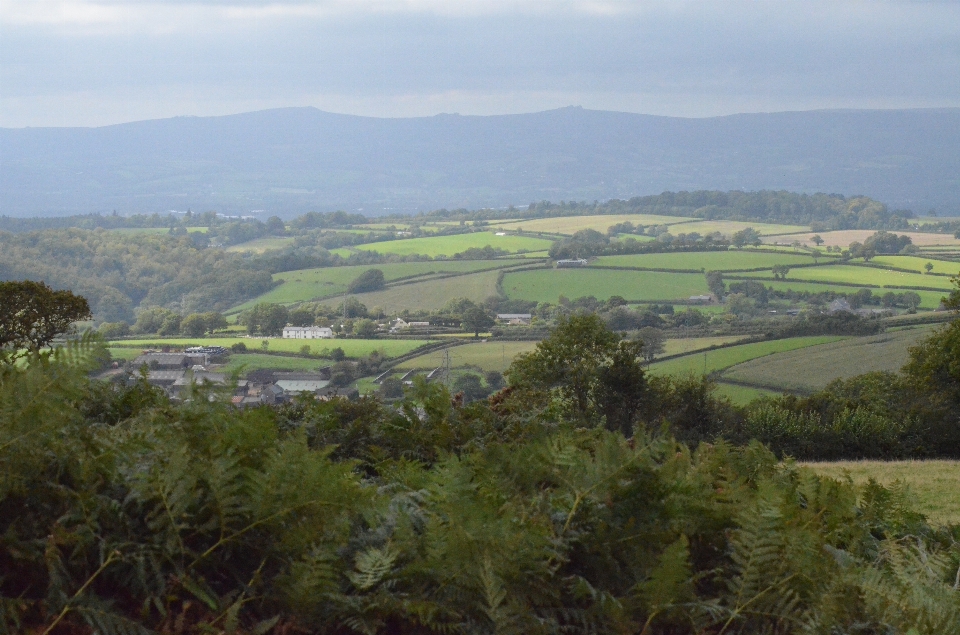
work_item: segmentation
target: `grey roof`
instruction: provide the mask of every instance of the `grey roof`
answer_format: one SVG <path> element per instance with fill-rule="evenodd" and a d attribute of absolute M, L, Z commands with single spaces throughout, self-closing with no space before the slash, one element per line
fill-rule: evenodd
<path fill-rule="evenodd" d="M 497 319 L 531 319 L 533 314 L 525 313 L 519 313 L 515 314 L 507 313 L 502 314 L 497 314 Z"/>
<path fill-rule="evenodd" d="M 279 380 L 275 384 L 286 392 L 292 393 L 307 392 L 311 392 L 325 388 L 331 383 L 327 380 L 310 380 L 306 381 L 300 380 Z"/>

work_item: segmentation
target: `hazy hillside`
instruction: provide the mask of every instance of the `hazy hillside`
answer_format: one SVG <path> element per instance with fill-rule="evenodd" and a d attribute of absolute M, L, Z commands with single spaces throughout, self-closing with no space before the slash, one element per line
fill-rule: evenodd
<path fill-rule="evenodd" d="M 869 195 L 890 205 L 924 212 L 934 206 L 942 213 L 960 213 L 960 109 L 891 111 L 827 111 L 740 115 L 703 119 L 683 119 L 567 108 L 534 114 L 482 117 L 450 115 L 404 119 L 381 119 L 333 114 L 298 107 L 221 117 L 185 117 L 94 128 L 0 129 L 0 215 L 45 215 L 98 211 L 146 212 L 184 209 L 247 212 L 260 209 L 287 216 L 309 210 L 362 209 L 366 213 L 523 204 L 543 199 L 590 200 L 693 189 L 772 189 Z"/>

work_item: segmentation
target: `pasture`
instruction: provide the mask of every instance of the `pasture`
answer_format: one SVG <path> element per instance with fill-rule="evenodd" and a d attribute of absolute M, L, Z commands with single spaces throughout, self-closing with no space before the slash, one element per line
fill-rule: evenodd
<path fill-rule="evenodd" d="M 303 346 L 310 346 L 311 354 L 318 355 L 337 347 L 341 348 L 348 357 L 364 357 L 375 351 L 381 351 L 386 357 L 396 357 L 411 352 L 428 343 L 426 340 L 372 340 L 350 339 L 308 340 L 287 339 L 272 337 L 267 338 L 257 337 L 207 337 L 205 338 L 152 338 L 136 340 L 126 340 L 109 342 L 109 348 L 158 349 L 164 346 L 179 348 L 194 346 L 220 346 L 228 348 L 237 343 L 245 344 L 249 352 L 255 353 L 260 350 L 284 353 L 299 354 Z M 262 346 L 262 342 L 268 342 L 265 350 Z"/>
<path fill-rule="evenodd" d="M 615 294 L 630 301 L 677 300 L 708 293 L 704 274 L 698 273 L 669 273 L 642 271 L 604 270 L 600 268 L 584 268 L 580 269 L 549 269 L 524 271 L 506 274 L 502 287 L 509 298 L 557 303 L 561 295 L 571 299 L 586 296 L 593 296 L 604 301 Z"/>
<path fill-rule="evenodd" d="M 870 262 L 876 264 L 905 269 L 910 269 L 920 273 L 925 273 L 925 266 L 928 262 L 933 265 L 932 273 L 956 275 L 960 272 L 960 263 L 941 260 L 919 256 L 904 256 L 882 255 L 873 258 Z"/>
<path fill-rule="evenodd" d="M 331 364 L 330 360 L 322 359 L 252 353 L 231 354 L 228 364 L 223 367 L 223 372 L 232 373 L 259 370 L 306 372 L 314 371 Z"/>
<path fill-rule="evenodd" d="M 654 363 L 649 366 L 650 371 L 656 374 L 680 374 L 684 373 L 707 374 L 718 372 L 747 361 L 776 353 L 819 345 L 840 340 L 840 336 L 809 336 L 752 343 L 695 353 L 678 358 Z"/>
<path fill-rule="evenodd" d="M 438 261 L 393 263 L 317 268 L 291 271 L 274 274 L 274 280 L 283 280 L 282 284 L 256 298 L 231 309 L 231 312 L 238 312 L 261 302 L 288 304 L 321 299 L 346 293 L 348 285 L 364 271 L 377 268 L 383 271 L 385 280 L 388 284 L 399 279 L 415 276 L 432 276 L 456 273 L 466 273 L 486 269 L 507 267 L 518 264 L 523 264 L 523 260 L 505 260 L 467 261 Z"/>
<path fill-rule="evenodd" d="M 602 256 L 591 262 L 591 267 L 632 267 L 654 269 L 685 269 L 693 271 L 732 271 L 767 268 L 782 264 L 786 265 L 807 264 L 814 263 L 809 255 L 800 254 L 745 250 L 727 250 L 723 251 L 676 253 L 661 253 L 626 255 Z"/>
<path fill-rule="evenodd" d="M 485 371 L 494 370 L 502 372 L 506 370 L 518 354 L 532 351 L 536 346 L 537 342 L 527 341 L 506 341 L 504 342 L 474 342 L 438 351 L 433 351 L 406 361 L 396 366 L 397 370 L 403 371 L 417 369 L 433 369 L 441 366 L 444 362 L 445 351 L 449 351 L 452 368 L 463 367 L 470 367 L 479 368 Z"/>
<path fill-rule="evenodd" d="M 794 280 L 833 283 L 846 283 L 858 285 L 872 285 L 882 287 L 929 287 L 948 291 L 954 287 L 949 278 L 942 276 L 933 276 L 916 273 L 907 273 L 890 269 L 854 265 L 829 264 L 822 266 L 792 269 L 787 276 L 786 281 Z M 748 277 L 761 277 L 771 275 L 765 272 L 743 274 Z"/>
<path fill-rule="evenodd" d="M 673 339 L 669 339 L 664 342 L 664 351 L 661 356 L 679 355 L 691 352 L 738 341 L 745 336 L 734 335 L 732 336 L 718 336 L 691 338 Z"/>
<path fill-rule="evenodd" d="M 819 293 L 829 291 L 841 294 L 849 294 L 854 293 L 858 290 L 856 286 L 850 286 L 832 285 L 828 283 L 810 282 L 804 282 L 790 279 L 784 280 L 776 280 L 762 279 L 764 285 L 775 290 L 782 291 L 790 290 L 800 292 Z M 921 309 L 936 309 L 945 293 L 938 291 L 923 291 L 915 291 L 921 298 Z M 876 295 L 881 295 L 887 292 L 901 293 L 907 290 L 894 288 L 888 289 L 874 288 L 870 290 Z M 734 282 L 733 278 L 726 278 L 727 283 Z"/>
<path fill-rule="evenodd" d="M 960 488 L 956 487 L 960 479 L 960 461 L 946 460 L 908 460 L 904 461 L 849 461 L 800 463 L 823 476 L 840 480 L 849 480 L 862 485 L 873 479 L 883 486 L 889 486 L 898 481 L 906 486 L 913 509 L 923 514 L 934 524 L 951 524 L 960 523 Z"/>
<path fill-rule="evenodd" d="M 670 227 L 670 233 L 676 235 L 682 233 L 698 233 L 702 235 L 706 235 L 718 232 L 728 237 L 737 232 L 749 228 L 754 229 L 760 236 L 788 234 L 802 232 L 809 232 L 809 226 L 757 223 L 721 220 L 706 220 L 680 224 Z"/>
<path fill-rule="evenodd" d="M 432 257 L 444 256 L 451 257 L 468 249 L 489 246 L 513 253 L 524 251 L 541 251 L 549 248 L 553 241 L 539 238 L 512 235 L 496 236 L 494 232 L 483 231 L 446 236 L 414 238 L 356 245 L 354 249 L 366 251 L 375 251 L 382 254 L 413 255 L 420 255 Z"/>
<path fill-rule="evenodd" d="M 464 297 L 478 302 L 497 294 L 497 281 L 499 269 L 447 278 L 436 278 L 396 285 L 383 290 L 352 295 L 358 300 L 370 308 L 378 306 L 388 315 L 404 310 L 416 311 L 421 310 L 433 311 L 444 307 L 451 299 Z M 328 305 L 339 305 L 341 298 L 329 298 L 323 302 Z"/>
<path fill-rule="evenodd" d="M 865 337 L 857 337 L 797 350 L 781 352 L 744 362 L 727 369 L 723 374 L 722 378 L 771 389 L 805 393 L 813 392 L 821 389 L 835 379 L 846 379 L 864 373 L 878 371 L 897 371 L 908 359 L 908 350 L 931 334 L 933 327 L 916 327 Z"/>
<path fill-rule="evenodd" d="M 846 248 L 853 242 L 863 242 L 877 232 L 874 230 L 840 230 L 818 233 L 824 241 L 823 246 L 838 246 Z M 952 234 L 942 234 L 894 231 L 893 233 L 910 236 L 914 245 L 920 246 L 939 245 L 960 245 L 960 239 L 956 239 Z M 812 247 L 817 246 L 809 239 L 816 234 L 812 232 L 808 235 L 764 235 L 764 242 L 771 243 L 783 243 L 792 244 L 795 240 L 805 246 Z"/>
<path fill-rule="evenodd" d="M 726 398 L 736 405 L 746 405 L 757 399 L 765 397 L 775 397 L 780 395 L 781 393 L 773 391 L 721 382 L 722 380 L 716 383 L 715 394 Z"/>
<path fill-rule="evenodd" d="M 592 229 L 605 234 L 610 226 L 626 222 L 630 222 L 635 225 L 670 225 L 698 220 L 692 218 L 657 215 L 587 215 L 583 216 L 551 217 L 547 218 L 515 220 L 491 221 L 489 226 L 494 229 L 502 229 L 512 231 L 520 229 L 526 232 L 541 232 L 568 236 L 585 229 Z"/>

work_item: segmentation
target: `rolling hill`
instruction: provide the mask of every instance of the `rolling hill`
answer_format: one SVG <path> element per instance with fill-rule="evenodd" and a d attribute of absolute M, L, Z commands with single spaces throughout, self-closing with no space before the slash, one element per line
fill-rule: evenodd
<path fill-rule="evenodd" d="M 700 189 L 765 189 L 869 195 L 891 206 L 960 214 L 960 109 L 877 111 L 808 111 L 690 119 L 567 108 L 538 113 L 496 116 L 439 115 L 432 117 L 388 119 L 333 114 L 310 108 L 289 108 L 217 117 L 182 117 L 93 128 L 0 129 L 0 214 L 15 216 L 102 212 L 148 212 L 184 209 L 293 215 L 309 210 L 362 209 L 367 215 L 445 208 L 522 205 L 541 200 L 591 200 Z"/>

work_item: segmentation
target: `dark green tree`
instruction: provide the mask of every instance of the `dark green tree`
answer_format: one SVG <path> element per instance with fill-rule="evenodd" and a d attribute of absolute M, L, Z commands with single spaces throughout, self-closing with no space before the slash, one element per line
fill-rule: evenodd
<path fill-rule="evenodd" d="M 91 318 L 91 310 L 86 299 L 69 291 L 55 291 L 42 282 L 26 280 L 0 282 L 0 356 L 8 361 L 16 359 L 49 346 L 55 338 L 68 332 L 75 322 Z"/>
<path fill-rule="evenodd" d="M 359 293 L 379 290 L 385 288 L 385 278 L 382 270 L 374 268 L 365 271 L 348 284 L 348 293 Z"/>
<path fill-rule="evenodd" d="M 605 415 L 607 428 L 629 434 L 646 392 L 646 384 L 641 357 L 642 343 L 622 341 L 616 333 L 607 328 L 598 315 L 585 313 L 561 317 L 549 337 L 541 341 L 533 352 L 518 356 L 508 370 L 507 375 L 511 385 L 549 391 L 566 413 L 582 424 L 595 424 L 597 415 Z"/>
<path fill-rule="evenodd" d="M 495 320 L 482 308 L 474 305 L 466 310 L 462 316 L 462 326 L 464 330 L 473 332 L 478 339 L 480 331 L 491 327 L 495 324 Z"/>

